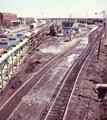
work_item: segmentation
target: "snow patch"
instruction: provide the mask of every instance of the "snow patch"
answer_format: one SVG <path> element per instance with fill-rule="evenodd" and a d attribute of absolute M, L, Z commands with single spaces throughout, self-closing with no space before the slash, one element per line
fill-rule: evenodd
<path fill-rule="evenodd" d="M 71 63 L 72 62 L 73 64 L 74 60 L 81 54 L 74 54 L 72 55 L 67 57 L 68 62 Z"/>
<path fill-rule="evenodd" d="M 26 103 L 27 104 L 33 104 L 37 103 L 42 104 L 44 102 L 49 102 L 50 100 L 50 99 L 46 93 L 49 93 L 45 90 L 39 89 L 41 90 L 38 90 L 35 94 L 35 90 L 34 92 L 29 92 L 31 93 L 22 98 L 22 101 Z"/>
<path fill-rule="evenodd" d="M 44 53 L 48 53 L 57 54 L 61 52 L 61 50 L 53 46 L 50 46 L 50 47 L 39 50 Z"/>

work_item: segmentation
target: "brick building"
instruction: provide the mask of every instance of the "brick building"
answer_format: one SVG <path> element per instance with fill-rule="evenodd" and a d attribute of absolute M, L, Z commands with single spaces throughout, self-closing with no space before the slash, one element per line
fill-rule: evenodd
<path fill-rule="evenodd" d="M 7 13 L 1 13 L 0 11 L 0 25 L 3 26 L 9 27 L 12 26 L 18 26 L 20 24 L 20 20 L 17 19 L 17 14 Z"/>

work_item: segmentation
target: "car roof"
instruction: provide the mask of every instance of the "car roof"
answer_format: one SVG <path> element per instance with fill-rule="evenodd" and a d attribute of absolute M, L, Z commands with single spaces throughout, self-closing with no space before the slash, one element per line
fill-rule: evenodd
<path fill-rule="evenodd" d="M 17 37 L 10 37 L 7 39 L 17 39 Z"/>
<path fill-rule="evenodd" d="M 20 34 L 24 34 L 22 33 L 17 33 L 17 35 Z"/>
<path fill-rule="evenodd" d="M 0 43 L 5 43 L 8 42 L 6 43 L 10 42 L 6 40 L 4 41 L 0 41 Z"/>
<path fill-rule="evenodd" d="M 8 41 L 0 41 L 0 45 L 4 44 L 8 44 L 10 42 Z"/>

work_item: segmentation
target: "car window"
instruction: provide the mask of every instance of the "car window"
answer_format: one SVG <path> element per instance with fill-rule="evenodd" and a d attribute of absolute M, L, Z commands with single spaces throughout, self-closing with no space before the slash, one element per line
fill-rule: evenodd
<path fill-rule="evenodd" d="M 23 36 L 23 34 L 17 34 L 17 36 Z"/>
<path fill-rule="evenodd" d="M 0 45 L 8 45 L 8 43 L 6 42 L 0 42 Z"/>
<path fill-rule="evenodd" d="M 16 38 L 10 38 L 7 40 L 16 40 Z"/>

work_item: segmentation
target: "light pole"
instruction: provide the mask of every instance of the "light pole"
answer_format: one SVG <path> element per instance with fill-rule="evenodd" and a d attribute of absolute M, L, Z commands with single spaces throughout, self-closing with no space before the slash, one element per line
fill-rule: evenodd
<path fill-rule="evenodd" d="M 104 23 L 105 15 L 105 11 L 100 12 L 102 13 L 95 13 L 95 15 L 99 14 L 103 14 L 103 20 L 102 27 L 104 27 Z"/>
<path fill-rule="evenodd" d="M 86 14 L 86 25 L 87 25 L 88 13 L 87 11 Z"/>
<path fill-rule="evenodd" d="M 101 34 L 99 45 L 97 58 L 97 61 L 98 63 L 100 51 L 101 41 L 102 36 Z M 102 13 L 94 13 L 97 14 L 102 14 L 103 12 L 103 18 L 102 29 L 102 31 L 104 26 L 105 28 L 104 24 L 105 12 L 106 11 L 102 11 Z M 101 33 L 102 35 L 102 32 Z"/>

